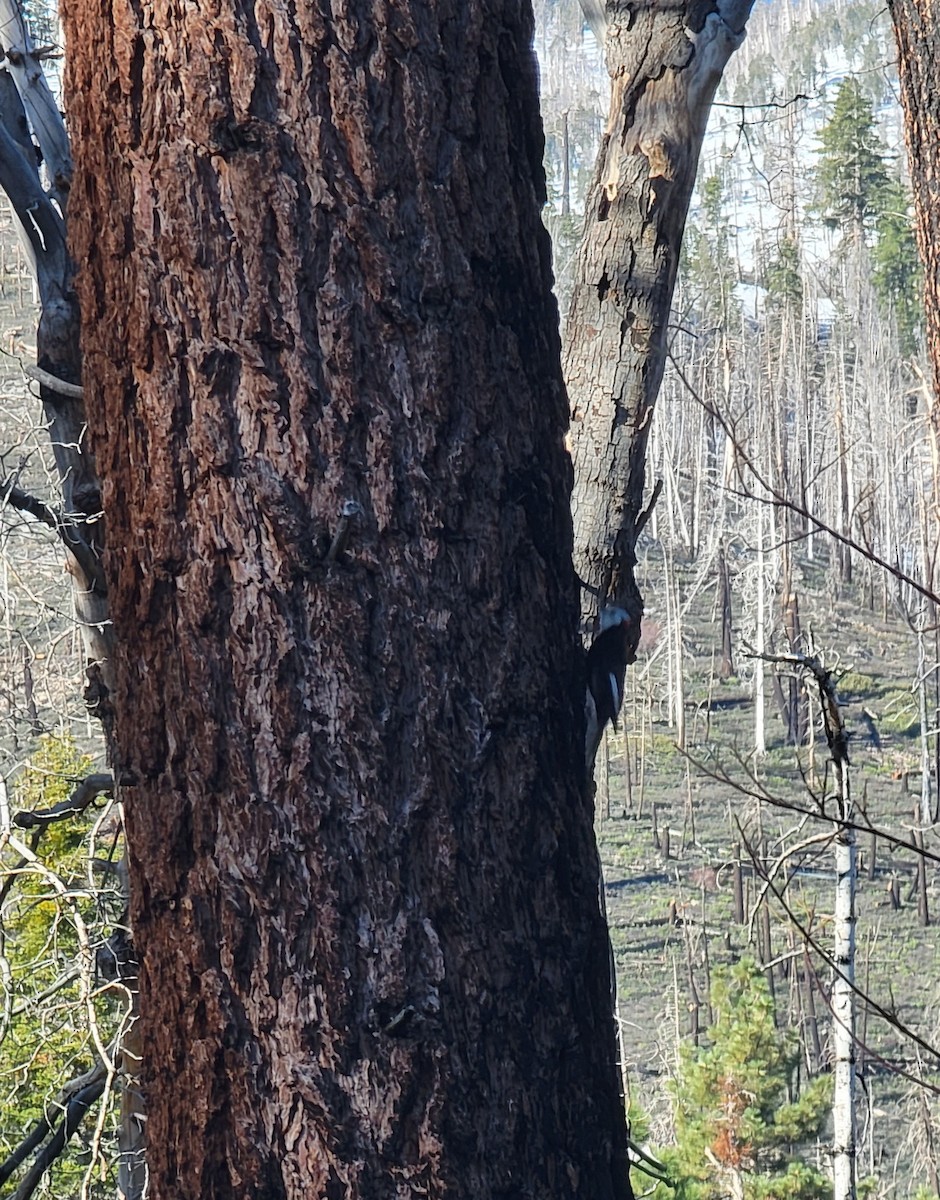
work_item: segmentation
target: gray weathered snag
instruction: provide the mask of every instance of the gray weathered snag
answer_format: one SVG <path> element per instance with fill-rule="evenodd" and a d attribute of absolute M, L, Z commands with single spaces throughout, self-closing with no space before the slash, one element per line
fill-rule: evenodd
<path fill-rule="evenodd" d="M 639 614 L 643 604 L 634 578 L 635 546 L 644 506 L 646 448 L 649 426 L 665 363 L 667 328 L 683 231 L 710 104 L 727 60 L 741 40 L 752 0 L 727 3 L 653 4 L 635 8 L 606 4 L 606 54 L 612 85 L 610 115 L 586 205 L 585 228 L 567 330 L 565 368 L 572 413 L 572 441 L 576 483 L 573 504 L 577 571 L 600 605 L 611 601 Z"/>

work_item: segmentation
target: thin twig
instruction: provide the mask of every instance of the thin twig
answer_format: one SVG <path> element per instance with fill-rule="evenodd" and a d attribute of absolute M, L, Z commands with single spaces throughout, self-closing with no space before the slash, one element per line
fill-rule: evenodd
<path fill-rule="evenodd" d="M 731 442 L 737 459 L 744 465 L 758 485 L 766 491 L 767 495 L 762 497 L 748 490 L 746 494 L 751 498 L 774 507 L 784 508 L 810 522 L 819 530 L 881 568 L 900 582 L 908 585 L 933 604 L 940 605 L 940 596 L 924 585 L 919 583 L 899 567 L 882 558 L 871 548 L 862 545 L 847 535 L 839 532 L 807 508 L 782 494 L 766 480 L 738 439 L 729 423 L 713 402 L 704 399 L 691 383 L 675 358 L 669 355 L 671 362 L 680 380 L 694 400 L 702 406 L 706 413 L 717 421 Z"/>

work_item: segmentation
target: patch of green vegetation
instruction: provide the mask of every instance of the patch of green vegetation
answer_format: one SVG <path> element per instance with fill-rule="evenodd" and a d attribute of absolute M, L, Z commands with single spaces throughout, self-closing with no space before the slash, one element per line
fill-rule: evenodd
<path fill-rule="evenodd" d="M 880 727 L 883 732 L 911 738 L 920 736 L 920 723 L 915 699 L 909 690 L 893 690 L 885 694 L 881 715 Z"/>
<path fill-rule="evenodd" d="M 0 1093 L 4 1100 L 0 1122 L 0 1155 L 7 1155 L 47 1111 L 53 1123 L 58 1120 L 56 1097 L 65 1083 L 90 1068 L 97 1055 L 88 1031 L 83 982 L 76 968 L 80 955 L 79 930 L 94 925 L 97 901 L 89 894 L 86 871 L 87 838 L 96 814 L 90 812 L 49 824 L 34 844 L 37 857 L 33 863 L 8 850 L 0 866 L 16 875 L 4 907 L 0 941 L 9 969 L 4 985 L 3 1006 L 9 1017 L 0 1026 Z M 15 785 L 15 806 L 23 810 L 47 809 L 66 800 L 78 782 L 94 768 L 91 758 L 79 752 L 71 736 L 50 735 L 43 738 Z M 56 1196 L 78 1195 L 88 1170 L 78 1146 L 58 1160 L 52 1172 Z M 107 1042 L 117 1018 L 116 1002 L 104 998 L 95 1005 L 102 1038 Z M 114 1192 L 100 1180 L 90 1184 L 86 1195 L 99 1198 Z"/>
<path fill-rule="evenodd" d="M 681 754 L 677 747 L 674 735 L 654 731 L 651 738 L 646 740 L 646 753 L 655 760 L 657 765 L 681 758 Z"/>
<path fill-rule="evenodd" d="M 628 841 L 610 842 L 602 838 L 599 843 L 604 861 L 611 866 L 623 868 L 633 867 L 644 863 L 647 854 L 638 841 L 634 842 Z"/>
<path fill-rule="evenodd" d="M 801 1056 L 797 1031 L 776 1029 L 773 1001 L 764 974 L 751 959 L 743 959 L 734 966 L 716 970 L 710 999 L 715 1018 L 706 1047 L 681 1046 L 678 1076 L 671 1087 L 675 1108 L 676 1145 L 660 1155 L 675 1183 L 675 1200 L 715 1200 L 737 1194 L 748 1200 L 822 1200 L 831 1193 L 831 1181 L 798 1154 L 798 1146 L 810 1144 L 821 1132 L 830 1108 L 831 1078 L 823 1075 L 810 1083 L 793 1101 L 788 1098 Z M 653 1194 L 657 1200 L 665 1200 L 671 1193 L 660 1183 Z"/>
<path fill-rule="evenodd" d="M 859 699 L 869 698 L 877 694 L 880 690 L 873 677 L 857 671 L 850 670 L 838 678 L 837 688 L 840 699 L 845 700 L 851 697 Z"/>

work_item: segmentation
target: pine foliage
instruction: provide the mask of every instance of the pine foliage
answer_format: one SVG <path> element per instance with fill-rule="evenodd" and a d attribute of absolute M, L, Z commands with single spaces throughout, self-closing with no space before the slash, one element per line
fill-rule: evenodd
<path fill-rule="evenodd" d="M 677 1146 L 661 1155 L 675 1178 L 677 1200 L 722 1200 L 731 1195 L 747 1200 L 822 1200 L 831 1193 L 831 1182 L 803 1156 L 809 1144 L 823 1131 L 831 1101 L 831 1080 L 820 1076 L 791 1099 L 801 1055 L 796 1031 L 778 1029 L 775 1024 L 773 1002 L 764 976 L 752 960 L 745 959 L 716 973 L 712 991 L 712 1008 L 715 1018 L 706 1047 L 681 1046 L 678 1075 L 673 1086 Z M 665 1200 L 666 1190 L 656 1192 Z"/>
<path fill-rule="evenodd" d="M 855 76 L 847 76 L 839 88 L 832 117 L 819 134 L 820 148 L 817 178 L 820 193 L 819 206 L 828 224 L 845 232 L 862 234 L 870 229 L 883 208 L 890 181 L 882 146 L 877 132 L 872 104 Z"/>

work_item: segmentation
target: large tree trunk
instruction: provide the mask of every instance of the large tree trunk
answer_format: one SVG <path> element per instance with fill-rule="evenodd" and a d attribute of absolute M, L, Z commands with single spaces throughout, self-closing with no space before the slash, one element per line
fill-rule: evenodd
<path fill-rule="evenodd" d="M 936 202 L 940 188 L 940 94 L 936 88 L 940 74 L 940 25 L 936 8 L 925 0 L 888 0 L 898 47 L 898 64 L 914 199 L 916 233 L 924 269 L 925 311 L 927 343 L 933 365 L 935 394 L 940 397 L 940 205 Z M 938 407 L 930 405 L 931 416 L 936 426 Z"/>
<path fill-rule="evenodd" d="M 362 0 L 298 7 L 283 0 L 105 5 L 71 0 L 64 13 L 70 49 L 69 108 L 77 161 L 71 213 L 83 317 L 86 386 L 109 522 L 108 571 L 117 636 L 117 735 L 127 814 L 153 1196 L 160 1198 L 630 1196 L 591 816 L 583 791 L 583 674 L 577 642 L 563 387 L 546 236 L 537 217 L 543 189 L 530 12 L 512 0 L 373 8 Z"/>
<path fill-rule="evenodd" d="M 610 115 L 586 205 L 584 238 L 568 322 L 565 371 L 570 396 L 576 488 L 573 501 L 577 571 L 601 604 L 611 600 L 636 613 L 643 606 L 634 576 L 636 540 L 644 502 L 646 448 L 652 411 L 664 370 L 667 328 L 683 232 L 710 104 L 727 60 L 740 41 L 753 0 L 711 0 L 707 3 L 654 4 L 630 10 L 608 0 L 606 50 L 612 85 Z M 582 5 L 595 26 L 598 22 L 597 1 Z"/>

